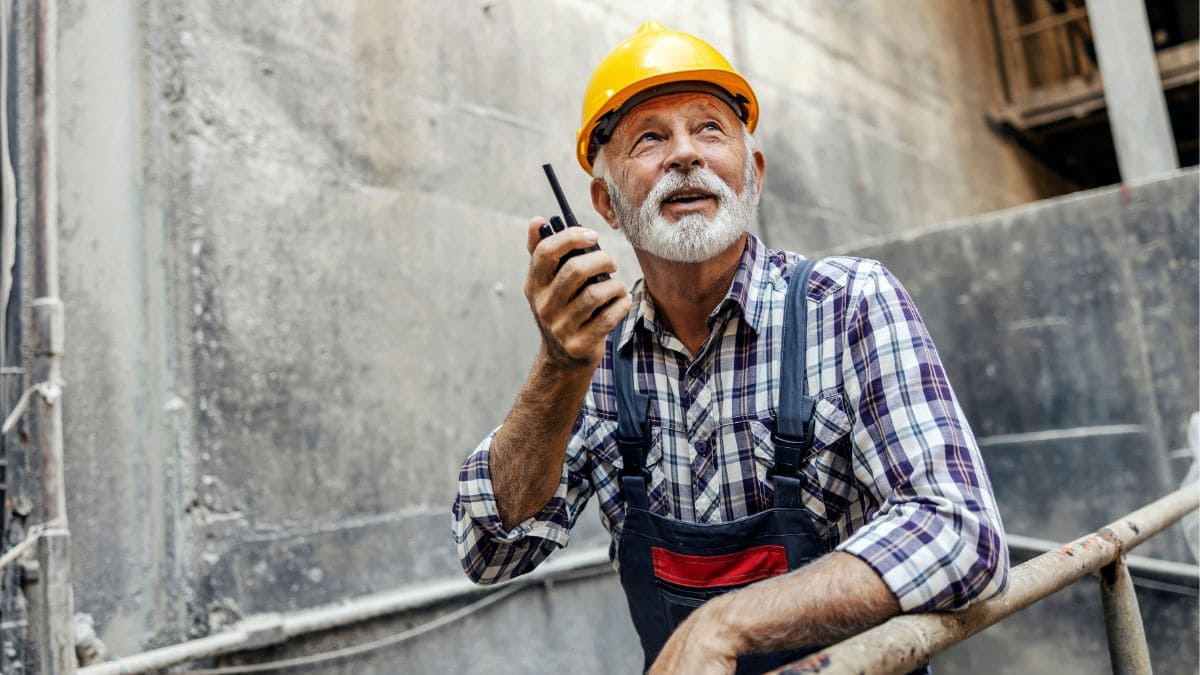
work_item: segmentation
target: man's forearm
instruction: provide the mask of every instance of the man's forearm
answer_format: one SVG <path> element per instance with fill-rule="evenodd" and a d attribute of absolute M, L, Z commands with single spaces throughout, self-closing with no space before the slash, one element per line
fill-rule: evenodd
<path fill-rule="evenodd" d="M 788 574 L 761 582 L 718 598 L 705 605 L 705 610 L 718 624 L 723 626 L 734 643 L 733 648 L 737 654 L 771 652 L 836 642 L 882 622 L 898 613 L 900 608 L 893 594 L 871 567 L 853 555 L 835 552 Z"/>
<path fill-rule="evenodd" d="M 723 601 L 713 609 L 742 643 L 739 653 L 771 652 L 836 642 L 882 622 L 901 611 L 894 595 L 871 567 L 853 555 L 835 552 L 788 574 L 756 584 L 718 599 Z"/>
<path fill-rule="evenodd" d="M 592 372 L 585 369 L 566 370 L 556 369 L 540 352 L 529 375 L 503 425 L 492 439 L 489 455 L 490 470 L 497 507 L 504 526 L 508 530 L 537 513 L 553 496 L 559 483 L 567 444 L 574 423 L 590 385 Z"/>
<path fill-rule="evenodd" d="M 881 622 L 898 613 L 900 608 L 893 594 L 871 567 L 851 554 L 835 552 L 788 574 L 758 583 L 713 599 L 701 606 L 673 633 L 650 671 L 652 675 L 671 673 L 732 673 L 738 655 L 775 652 L 836 642 Z"/>

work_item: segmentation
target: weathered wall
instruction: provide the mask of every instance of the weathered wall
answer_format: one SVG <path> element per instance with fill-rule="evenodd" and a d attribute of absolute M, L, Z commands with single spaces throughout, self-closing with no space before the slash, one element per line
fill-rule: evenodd
<path fill-rule="evenodd" d="M 920 308 L 984 453 L 1007 532 L 1065 542 L 1097 529 L 1179 487 L 1192 458 L 1171 459 L 1173 449 L 1187 448 L 1186 429 L 1190 415 L 1200 408 L 1200 262 L 1200 173 L 1191 168 L 1166 179 L 1120 188 L 1105 188 L 948 224 L 851 248 L 852 254 L 880 259 L 903 281 Z M 1094 673 L 1109 667 L 1098 586 L 1090 579 L 979 635 L 938 661 L 951 672 L 1029 673 L 1052 669 L 1060 673 Z M 1138 594 L 1156 672 L 1193 673 L 1200 664 L 1196 638 L 1200 623 L 1195 590 L 1139 580 Z M 1176 525 L 1134 552 L 1195 564 Z"/>
<path fill-rule="evenodd" d="M 770 245 L 804 251 L 820 250 L 967 215 L 981 213 L 1067 191 L 1062 182 L 989 131 L 983 115 L 1000 86 L 990 28 L 982 1 L 897 3 L 881 0 L 872 2 L 734 3 L 731 7 L 738 30 L 732 37 L 738 64 L 745 64 L 765 110 L 758 135 L 768 156 L 767 191 L 762 203 L 761 225 Z"/>
<path fill-rule="evenodd" d="M 1200 407 L 1200 368 L 1196 347 L 1200 340 L 1197 171 L 1187 170 L 1175 176 L 1130 187 L 1100 189 L 852 247 L 853 254 L 882 260 L 905 284 L 924 315 L 987 460 L 1008 531 L 1050 539 L 1067 539 L 1097 528 L 1177 487 L 1188 465 L 1171 466 L 1170 451 L 1187 447 L 1186 428 L 1190 415 Z M 1191 561 L 1178 538 L 1151 541 L 1146 548 L 1175 559 Z"/>
<path fill-rule="evenodd" d="M 586 213 L 586 179 L 572 159 L 579 96 L 596 61 L 648 17 L 701 35 L 730 56 L 756 86 L 764 109 L 759 136 L 770 166 L 759 228 L 771 244 L 811 251 L 1027 201 L 1064 187 L 986 128 L 982 115 L 997 78 L 980 2 L 812 2 L 328 2 L 286 3 L 61 0 L 59 81 L 62 280 L 68 323 L 66 445 L 77 607 L 96 616 L 99 634 L 118 655 L 204 633 L 239 614 L 299 608 L 459 573 L 446 531 L 457 464 L 475 441 L 501 420 L 532 356 L 536 336 L 522 294 L 524 221 L 554 205 L 538 165 L 552 160 L 580 214 Z M 628 281 L 635 277 L 634 259 L 620 238 L 604 234 Z M 573 545 L 602 545 L 604 536 L 590 517 Z M 627 638 L 627 626 L 604 625 L 597 641 Z"/>
<path fill-rule="evenodd" d="M 1170 465 L 1169 450 L 1182 445 L 1187 416 L 1200 406 L 1200 373 L 1195 346 L 1200 340 L 1200 287 L 1199 172 L 1194 170 L 1126 189 L 1108 188 L 951 223 L 850 249 L 850 253 L 880 259 L 903 280 L 919 305 L 982 447 L 1008 532 L 1064 542 L 1093 530 L 1177 487 L 1187 464 Z M 421 672 L 443 662 L 456 672 L 548 672 L 560 668 L 563 643 L 586 654 L 567 668 L 574 672 L 634 672 L 638 650 L 614 649 L 602 667 L 588 660 L 598 645 L 629 645 L 632 639 L 615 575 L 560 584 L 548 592 L 528 590 L 477 617 L 410 644 L 379 651 L 354 661 L 355 672 L 386 673 L 399 660 Z M 1109 668 L 1099 589 L 1094 580 L 1086 579 L 937 657 L 936 672 L 1088 674 Z M 1159 583 L 1134 573 L 1155 672 L 1193 673 L 1200 663 L 1195 637 L 1200 627 L 1195 588 Z M 525 647 L 514 660 L 497 662 L 490 648 L 468 647 L 465 662 L 460 648 L 505 639 L 502 626 L 519 619 L 528 629 Z M 248 662 L 333 648 L 349 637 L 343 630 L 286 648 L 246 656 Z M 1134 551 L 1190 563 L 1176 526 Z M 598 620 L 584 626 L 561 615 L 565 598 L 581 598 Z M 373 630 L 395 632 L 424 615 L 411 615 L 382 622 Z"/>
<path fill-rule="evenodd" d="M 195 403 L 179 360 L 189 358 L 174 333 L 191 303 L 172 272 L 178 264 L 166 241 L 174 235 L 162 199 L 169 176 L 162 151 L 169 141 L 160 133 L 161 94 L 146 86 L 152 79 L 152 51 L 139 4 L 64 2 L 59 7 L 59 212 L 61 292 L 66 306 L 67 353 L 62 366 L 71 401 L 64 405 L 66 479 L 74 548 L 75 602 L 79 611 L 94 613 L 115 651 L 130 652 L 149 642 L 173 641 L 185 633 L 191 621 L 184 606 L 190 593 L 185 542 L 191 525 L 184 513 L 193 482 L 188 473 L 189 407 Z"/>

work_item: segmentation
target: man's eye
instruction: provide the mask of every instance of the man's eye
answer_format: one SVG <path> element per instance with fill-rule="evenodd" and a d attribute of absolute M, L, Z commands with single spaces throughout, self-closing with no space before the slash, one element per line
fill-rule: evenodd
<path fill-rule="evenodd" d="M 643 134 L 639 139 L 640 142 L 652 141 L 658 139 L 658 135 L 652 132 L 648 132 Z"/>
<path fill-rule="evenodd" d="M 720 131 L 720 126 L 715 122 L 710 122 L 705 123 L 702 127 L 703 131 L 704 130 Z"/>

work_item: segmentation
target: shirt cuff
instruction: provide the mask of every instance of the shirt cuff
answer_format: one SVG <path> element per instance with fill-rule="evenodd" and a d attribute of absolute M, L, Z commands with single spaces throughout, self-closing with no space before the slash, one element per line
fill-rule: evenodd
<path fill-rule="evenodd" d="M 490 473 L 490 444 L 498 428 L 486 437 L 465 462 L 460 473 L 458 487 L 459 503 L 465 514 L 492 542 L 510 544 L 532 537 L 543 539 L 562 547 L 567 545 L 569 538 L 570 520 L 566 498 L 567 490 L 567 471 L 564 465 L 556 493 L 538 512 L 510 529 L 505 529 L 499 515 Z"/>
<path fill-rule="evenodd" d="M 916 612 L 946 609 L 947 591 L 953 584 L 951 571 L 955 562 L 950 552 L 957 548 L 952 544 L 947 548 L 942 540 L 953 535 L 936 514 L 913 504 L 896 506 L 862 527 L 836 546 L 835 550 L 855 555 L 872 568 L 892 592 L 903 612 Z"/>

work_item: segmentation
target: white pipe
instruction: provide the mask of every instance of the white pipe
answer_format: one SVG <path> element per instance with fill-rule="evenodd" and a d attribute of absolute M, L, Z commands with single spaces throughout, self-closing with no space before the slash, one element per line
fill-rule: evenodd
<path fill-rule="evenodd" d="M 350 625 L 382 616 L 433 605 L 446 601 L 483 592 L 489 588 L 550 582 L 573 571 L 610 566 L 606 547 L 574 552 L 564 552 L 552 558 L 530 573 L 517 579 L 490 587 L 481 587 L 465 579 L 455 579 L 423 584 L 360 597 L 339 604 L 286 614 L 272 613 L 255 615 L 237 622 L 229 631 L 79 669 L 77 675 L 122 675 L 159 670 L 184 662 L 281 643 L 295 636 Z"/>

